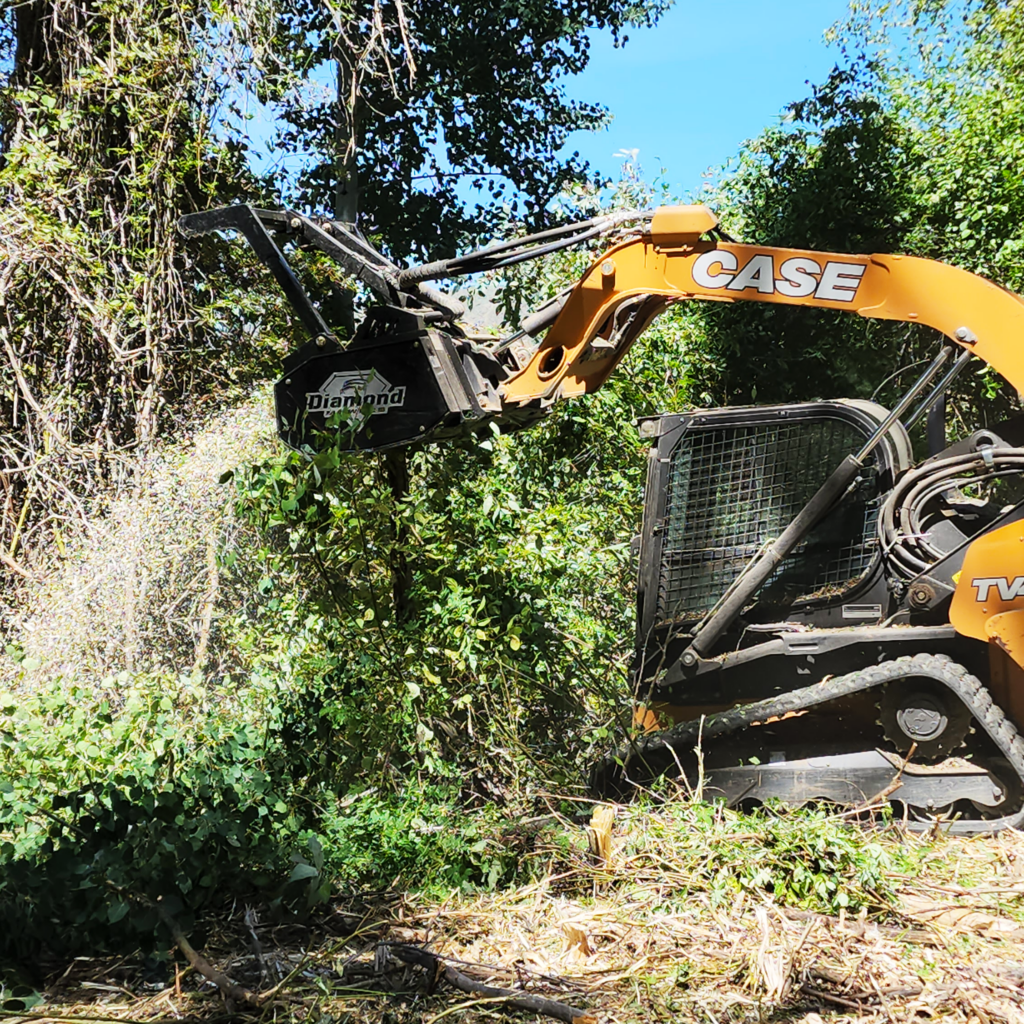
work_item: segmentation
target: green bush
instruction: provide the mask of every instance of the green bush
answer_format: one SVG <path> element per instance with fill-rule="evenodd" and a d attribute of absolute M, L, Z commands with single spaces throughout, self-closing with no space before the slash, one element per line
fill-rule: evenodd
<path fill-rule="evenodd" d="M 247 721 L 224 713 L 200 690 L 178 680 L 159 678 L 131 680 L 124 676 L 110 681 L 110 696 L 100 701 L 89 691 L 59 681 L 30 695 L 4 695 L 0 704 L 0 921 L 0 956 L 18 955 L 40 946 L 54 953 L 152 944 L 157 922 L 155 902 L 164 898 L 189 923 L 193 912 L 286 877 L 290 843 L 302 820 L 291 811 L 290 778 L 281 769 L 280 744 L 255 712 Z"/>
<path fill-rule="evenodd" d="M 371 880 L 387 885 L 419 891 L 449 891 L 453 888 L 485 886 L 491 888 L 520 874 L 520 863 L 513 848 L 502 839 L 504 825 L 493 806 L 470 810 L 460 804 L 457 790 L 445 785 L 419 785 L 414 782 L 408 790 L 400 795 L 369 792 L 344 809 L 324 817 L 318 839 L 325 852 L 325 868 L 336 884 L 353 889 Z"/>
<path fill-rule="evenodd" d="M 336 886 L 384 888 L 395 885 L 425 888 L 496 884 L 515 867 L 507 847 L 497 842 L 498 810 L 489 806 L 470 814 L 460 805 L 457 785 L 420 785 L 414 774 L 403 792 L 338 797 L 330 774 L 315 775 L 296 737 L 295 706 L 269 685 L 251 679 L 242 705 L 183 680 L 153 677 L 132 680 L 125 675 L 111 680 L 109 697 L 59 681 L 30 695 L 0 695 L 0 960 L 26 958 L 43 950 L 52 955 L 154 948 L 170 941 L 159 922 L 158 903 L 171 912 L 187 931 L 199 916 L 238 897 L 264 899 L 280 914 L 303 913 L 328 897 Z"/>
<path fill-rule="evenodd" d="M 410 771 L 433 779 L 454 778 L 476 763 L 510 776 L 540 759 L 559 778 L 568 780 L 589 715 L 594 686 L 586 671 L 625 655 L 630 601 L 625 537 L 630 535 L 620 510 L 568 504 L 556 490 L 540 496 L 511 471 L 525 438 L 495 438 L 475 446 L 422 452 L 411 458 L 409 494 L 392 494 L 384 460 L 324 453 L 307 465 L 297 456 L 277 456 L 240 478 L 243 506 L 270 539 L 262 554 L 266 567 L 266 610 L 288 633 L 287 641 L 262 635 L 260 624 L 239 623 L 270 660 L 292 674 L 293 694 L 288 706 L 294 743 L 319 762 L 308 767 L 315 776 L 401 789 Z"/>
<path fill-rule="evenodd" d="M 657 850 L 658 870 L 674 869 L 674 877 L 687 879 L 681 897 L 691 892 L 706 892 L 714 905 L 731 905 L 741 893 L 748 893 L 760 900 L 767 897 L 775 903 L 830 914 L 882 908 L 893 895 L 893 876 L 913 873 L 918 862 L 917 848 L 882 840 L 872 832 L 818 808 L 783 809 L 761 808 L 748 814 L 727 810 L 720 805 L 700 803 L 678 803 L 665 806 L 650 816 L 645 830 L 633 840 L 640 862 Z"/>

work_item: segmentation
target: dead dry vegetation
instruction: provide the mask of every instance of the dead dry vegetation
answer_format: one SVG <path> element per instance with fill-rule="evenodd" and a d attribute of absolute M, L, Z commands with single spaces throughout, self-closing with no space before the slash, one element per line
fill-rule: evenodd
<path fill-rule="evenodd" d="M 0 659 L 0 689 L 22 690 L 37 681 L 62 677 L 103 687 L 118 673 L 165 671 L 221 676 L 233 667 L 218 660 L 232 651 L 217 643 L 218 622 L 225 616 L 240 611 L 252 598 L 252 581 L 239 572 L 225 573 L 220 556 L 224 551 L 245 548 L 247 529 L 234 512 L 234 489 L 221 483 L 221 476 L 245 461 L 258 459 L 272 448 L 273 424 L 269 395 L 263 394 L 241 405 L 221 411 L 175 443 L 152 448 L 147 456 L 132 463 L 124 485 L 52 524 L 52 543 L 35 548 L 31 575 L 7 596 L 4 614 L 9 657 Z"/>
<path fill-rule="evenodd" d="M 836 894 L 848 890 L 851 909 L 828 915 L 800 908 L 781 878 L 748 885 L 730 883 L 730 858 L 741 853 L 755 861 L 767 842 L 778 844 L 778 818 L 699 810 L 684 798 L 656 807 L 618 807 L 608 842 L 587 842 L 587 829 L 554 814 L 535 854 L 542 869 L 531 884 L 498 892 L 425 897 L 387 893 L 335 898 L 328 913 L 306 926 L 259 921 L 254 909 L 239 906 L 207 932 L 201 954 L 233 983 L 228 997 L 178 955 L 155 983 L 139 961 L 81 959 L 53 968 L 39 1003 L 20 1015 L 9 1000 L 5 1016 L 37 1020 L 165 1021 L 169 1019 L 396 1023 L 501 1020 L 513 1013 L 508 997 L 544 999 L 545 1014 L 515 1010 L 516 1019 L 630 1024 L 643 1021 L 747 1022 L 941 1019 L 959 1024 L 1024 1021 L 1024 835 L 1012 833 L 970 839 L 908 833 L 898 824 L 866 826 L 819 816 L 821 843 L 849 835 L 888 872 L 874 889 L 870 870 L 837 879 Z M 790 853 L 810 864 L 829 850 L 805 842 Z"/>

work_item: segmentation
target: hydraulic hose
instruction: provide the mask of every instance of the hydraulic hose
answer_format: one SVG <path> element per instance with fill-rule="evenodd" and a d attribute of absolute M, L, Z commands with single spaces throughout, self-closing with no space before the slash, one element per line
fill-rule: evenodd
<path fill-rule="evenodd" d="M 514 265 L 529 260 L 600 237 L 623 223 L 641 219 L 647 215 L 639 211 L 629 210 L 605 215 L 580 222 L 573 223 L 493 245 L 487 248 L 449 259 L 436 261 L 404 269 L 397 276 L 398 287 L 404 291 L 409 290 L 419 282 L 472 274 Z"/>
<path fill-rule="evenodd" d="M 450 320 L 455 320 L 465 316 L 467 309 L 461 301 L 443 292 L 424 283 L 419 283 L 408 290 L 424 302 L 434 307 L 444 314 L 443 319 Z"/>
<path fill-rule="evenodd" d="M 990 448 L 976 452 L 939 459 L 925 464 L 905 474 L 892 491 L 880 509 L 877 529 L 885 559 L 894 575 L 908 581 L 926 571 L 947 553 L 934 545 L 926 535 L 926 519 L 931 503 L 947 491 L 966 486 L 975 486 L 1000 477 L 1024 474 L 1024 451 L 1017 448 Z"/>

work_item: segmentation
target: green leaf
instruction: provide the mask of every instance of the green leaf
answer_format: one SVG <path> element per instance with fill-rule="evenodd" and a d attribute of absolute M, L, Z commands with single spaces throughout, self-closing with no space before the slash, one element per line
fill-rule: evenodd
<path fill-rule="evenodd" d="M 126 901 L 121 900 L 117 900 L 109 905 L 107 912 L 107 919 L 110 924 L 115 924 L 120 921 L 128 914 L 130 907 Z"/>
<path fill-rule="evenodd" d="M 11 995 L 0 1003 L 0 1008 L 9 1013 L 15 1013 L 33 1009 L 43 1003 L 43 998 L 40 993 L 26 986 L 16 986 L 12 991 Z"/>

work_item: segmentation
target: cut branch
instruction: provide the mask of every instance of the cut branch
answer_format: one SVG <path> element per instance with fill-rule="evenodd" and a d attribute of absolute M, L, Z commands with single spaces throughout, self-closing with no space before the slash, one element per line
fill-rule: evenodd
<path fill-rule="evenodd" d="M 191 945 L 177 921 L 171 916 L 161 904 L 157 904 L 157 909 L 161 918 L 170 931 L 175 942 L 190 964 L 197 972 L 217 986 L 226 1002 L 242 1003 L 255 1007 L 261 1006 L 270 993 L 261 996 L 233 982 L 228 976 L 212 967 Z"/>
<path fill-rule="evenodd" d="M 548 998 L 487 985 L 459 972 L 437 955 L 419 947 L 401 944 L 391 944 L 388 949 L 402 962 L 423 967 L 431 981 L 442 978 L 449 984 L 462 992 L 488 1000 L 500 1002 L 509 1008 L 538 1013 L 569 1024 L 596 1024 L 596 1018 L 587 1012 Z"/>

